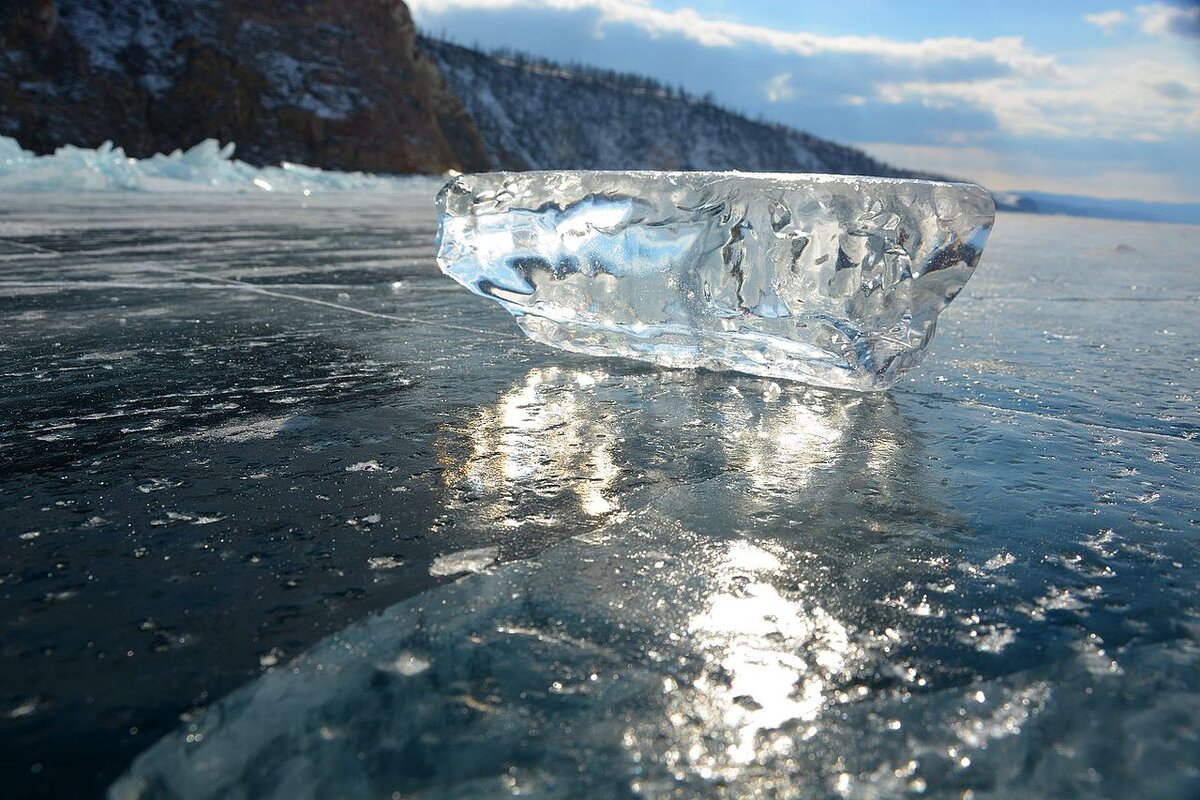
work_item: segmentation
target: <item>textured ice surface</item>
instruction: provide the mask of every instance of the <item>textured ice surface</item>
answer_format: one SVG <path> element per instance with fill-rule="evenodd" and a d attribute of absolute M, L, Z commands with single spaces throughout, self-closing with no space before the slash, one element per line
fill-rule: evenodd
<path fill-rule="evenodd" d="M 961 290 L 977 264 L 993 222 L 994 205 L 989 193 L 974 185 L 859 177 L 718 173 L 586 172 L 479 173 L 454 178 L 439 195 L 441 218 L 438 258 L 442 270 L 471 290 L 501 302 L 531 339 L 582 353 L 633 357 L 666 366 L 727 369 L 841 388 L 872 390 L 887 388 L 920 361 L 934 333 L 938 315 Z"/>
<path fill-rule="evenodd" d="M 673 372 L 608 372 L 591 368 L 530 367 L 492 405 L 459 422 L 468 442 L 442 447 L 444 474 L 480 525 L 493 525 L 501 542 L 519 540 L 527 532 L 495 521 L 533 522 L 515 500 L 527 492 L 572 530 L 596 520 L 589 531 L 540 552 L 418 595 L 339 633 L 223 699 L 137 759 L 110 793 L 112 800 L 365 797 L 474 798 L 729 798 L 1193 797 L 1200 781 L 1195 715 L 1200 712 L 1200 645 L 1178 624 L 1195 625 L 1195 587 L 1167 577 L 1196 540 L 1178 533 L 1189 512 L 1178 506 L 1150 512 L 1163 529 L 1150 551 L 1132 519 L 1109 530 L 1115 508 L 1046 506 L 1098 480 L 1092 432 L 1064 420 L 1028 418 L 921 396 L 930 417 L 917 432 L 890 398 L 781 386 L 766 379 Z M 1194 466 L 1194 446 L 1164 435 L 1159 443 Z M 1027 523 L 1049 515 L 1066 530 L 1031 534 Z M 995 482 L 998 460 L 1019 490 Z M 993 413 L 1006 424 L 979 423 Z"/>
<path fill-rule="evenodd" d="M 319 191 L 394 191 L 430 183 L 432 179 L 424 176 L 396 177 L 329 171 L 285 162 L 281 166 L 259 168 L 233 158 L 234 143 L 223 145 L 212 139 L 206 140 L 185 151 L 139 159 L 128 157 L 122 148 L 106 143 L 95 149 L 64 146 L 51 155 L 41 156 L 22 149 L 14 139 L 0 136 L 0 191 L 197 191 L 279 192 L 308 194 Z"/>
<path fill-rule="evenodd" d="M 932 346 L 928 363 L 885 394 L 836 393 L 737 373 L 673 370 L 531 346 L 500 306 L 480 301 L 437 271 L 432 192 L 391 195 L 0 195 L 0 497 L 7 499 L 0 538 L 0 761 L 5 797 L 97 798 L 115 780 L 147 797 L 436 797 L 729 798 L 1200 798 L 1200 361 L 1199 228 L 1002 214 L 986 258 Z M 438 558 L 496 547 L 496 561 L 479 574 L 430 575 Z"/>

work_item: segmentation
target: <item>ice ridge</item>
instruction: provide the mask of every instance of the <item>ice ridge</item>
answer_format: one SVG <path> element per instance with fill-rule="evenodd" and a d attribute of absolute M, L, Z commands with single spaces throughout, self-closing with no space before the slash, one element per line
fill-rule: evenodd
<path fill-rule="evenodd" d="M 0 191 L 124 191 L 157 192 L 187 191 L 303 194 L 344 191 L 394 191 L 427 185 L 432 191 L 441 180 L 427 176 L 389 176 L 355 172 L 328 171 L 287 162 L 278 166 L 256 167 L 233 157 L 235 145 L 207 139 L 186 150 L 139 159 L 128 156 L 123 149 L 107 142 L 94 149 L 66 145 L 49 155 L 37 155 L 24 149 L 12 138 L 0 136 Z"/>

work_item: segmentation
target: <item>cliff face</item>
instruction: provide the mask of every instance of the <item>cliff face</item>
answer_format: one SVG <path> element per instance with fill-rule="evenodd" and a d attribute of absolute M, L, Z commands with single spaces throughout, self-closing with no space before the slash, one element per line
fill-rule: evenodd
<path fill-rule="evenodd" d="M 486 167 L 489 159 L 473 123 L 433 62 L 416 49 L 413 21 L 401 0 L 259 0 L 0 0 L 0 132 L 41 153 L 65 143 L 94 146 L 109 138 L 137 157 L 168 151 L 211 137 L 239 143 L 239 156 L 252 163 L 299 162 L 328 168 L 390 172 L 439 172 L 448 169 L 473 170 Z"/>
<path fill-rule="evenodd" d="M 820 172 L 890 176 L 932 177 L 890 167 L 869 157 L 861 151 L 782 126 L 755 121 L 639 77 L 491 55 L 439 41 L 421 38 L 418 45 L 438 63 L 451 88 L 463 99 L 490 152 L 494 169 L 634 169 Z"/>
<path fill-rule="evenodd" d="M 755 121 L 637 77 L 486 54 L 416 36 L 411 15 L 399 0 L 0 0 L 0 134 L 14 137 L 27 148 L 44 153 L 66 143 L 92 147 L 110 139 L 138 158 L 189 146 L 207 137 L 238 143 L 238 156 L 255 165 L 291 161 L 327 168 L 393 173 L 499 169 L 689 169 L 915 175 L 875 161 L 860 151 L 781 126 Z"/>

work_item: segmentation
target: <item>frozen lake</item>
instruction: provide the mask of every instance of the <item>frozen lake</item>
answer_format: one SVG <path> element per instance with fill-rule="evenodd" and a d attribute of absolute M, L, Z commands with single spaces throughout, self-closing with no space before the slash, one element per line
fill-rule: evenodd
<path fill-rule="evenodd" d="M 696 797 L 1197 797 L 1200 786 L 1200 228 L 1002 214 L 975 277 L 945 315 L 924 366 L 886 395 L 841 394 L 763 379 L 576 356 L 526 342 L 504 310 L 459 288 L 434 267 L 432 195 L 418 191 L 365 197 L 36 195 L 0 197 L 0 494 L 0 757 L 10 796 L 86 796 L 147 797 Z"/>

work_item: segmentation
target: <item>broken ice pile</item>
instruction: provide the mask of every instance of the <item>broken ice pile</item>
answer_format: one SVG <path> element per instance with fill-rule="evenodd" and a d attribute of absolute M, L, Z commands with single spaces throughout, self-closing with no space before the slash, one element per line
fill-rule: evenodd
<path fill-rule="evenodd" d="M 476 174 L 456 177 L 439 194 L 438 262 L 442 270 L 472 291 L 499 301 L 533 340 L 572 351 L 645 360 L 665 366 L 731 370 L 855 390 L 884 390 L 920 361 L 934 333 L 938 315 L 962 289 L 979 260 L 994 219 L 994 203 L 985 189 L 969 184 L 845 176 L 580 171 Z"/>
<path fill-rule="evenodd" d="M 285 162 L 278 166 L 257 167 L 234 158 L 234 143 L 222 145 L 213 139 L 205 140 L 185 151 L 177 150 L 168 155 L 159 154 L 140 159 L 127 156 L 123 149 L 106 142 L 94 149 L 67 145 L 46 156 L 22 149 L 13 138 L 0 136 L 0 192 L 48 191 L 53 192 L 108 191 L 168 192 L 265 192 L 310 194 L 314 192 L 352 191 L 395 191 L 410 188 L 424 189 L 430 179 L 424 176 L 401 177 L 331 171 Z"/>

